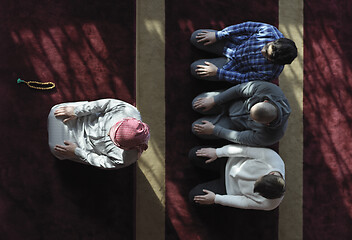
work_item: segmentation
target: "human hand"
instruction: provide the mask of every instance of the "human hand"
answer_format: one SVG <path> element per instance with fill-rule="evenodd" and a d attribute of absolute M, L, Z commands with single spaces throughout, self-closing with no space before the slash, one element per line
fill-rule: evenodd
<path fill-rule="evenodd" d="M 208 157 L 209 159 L 205 161 L 206 164 L 214 161 L 217 159 L 216 150 L 215 148 L 201 148 L 196 151 L 196 156 L 203 157 Z"/>
<path fill-rule="evenodd" d="M 210 122 L 205 120 L 201 122 L 204 124 L 195 124 L 194 127 L 194 131 L 199 134 L 202 134 L 209 135 L 213 133 L 213 129 L 216 127 Z"/>
<path fill-rule="evenodd" d="M 60 107 L 54 112 L 54 116 L 57 117 L 64 117 L 63 122 L 66 123 L 68 121 L 73 119 L 77 117 L 74 112 L 74 107 L 72 106 L 62 106 L 64 107 Z"/>
<path fill-rule="evenodd" d="M 204 42 L 204 45 L 208 45 L 212 44 L 216 42 L 216 36 L 215 32 L 205 31 L 201 31 L 203 32 L 198 33 L 196 37 L 196 39 L 198 39 L 197 43 L 198 42 Z"/>
<path fill-rule="evenodd" d="M 203 192 L 207 193 L 204 195 L 199 195 L 194 197 L 194 200 L 196 203 L 210 205 L 210 204 L 214 204 L 215 202 L 215 193 L 211 191 L 204 189 L 203 188 Z"/>
<path fill-rule="evenodd" d="M 209 62 L 205 61 L 205 64 L 207 65 L 197 65 L 197 68 L 195 70 L 196 73 L 202 77 L 206 77 L 215 76 L 217 73 L 218 67 L 217 67 L 213 64 Z"/>
<path fill-rule="evenodd" d="M 61 157 L 65 159 L 72 159 L 76 158 L 75 151 L 75 150 L 77 146 L 75 143 L 67 141 L 64 141 L 65 146 L 61 145 L 57 145 L 54 147 L 54 151 Z"/>
<path fill-rule="evenodd" d="M 210 110 L 215 104 L 214 99 L 214 97 L 206 97 L 204 98 L 199 98 L 195 101 L 193 106 L 194 106 L 195 109 L 203 108 L 205 112 L 206 111 Z"/>

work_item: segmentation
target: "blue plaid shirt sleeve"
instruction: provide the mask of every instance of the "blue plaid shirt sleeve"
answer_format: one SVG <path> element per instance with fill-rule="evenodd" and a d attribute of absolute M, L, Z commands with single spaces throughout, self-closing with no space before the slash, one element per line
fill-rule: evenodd
<path fill-rule="evenodd" d="M 256 72 L 254 71 L 243 73 L 233 71 L 229 71 L 219 68 L 218 68 L 217 72 L 219 79 L 225 80 L 231 83 L 244 83 L 250 81 L 260 80 L 263 81 L 267 81 L 271 79 L 271 75 L 269 73 L 269 75 L 264 72 Z"/>
<path fill-rule="evenodd" d="M 242 34 L 247 33 L 254 33 L 259 32 L 261 28 L 266 27 L 272 27 L 271 25 L 263 23 L 253 22 L 245 22 L 243 23 L 242 23 L 234 25 L 227 27 L 220 31 L 216 32 L 216 38 L 219 40 L 226 38 L 228 38 L 234 35 Z"/>

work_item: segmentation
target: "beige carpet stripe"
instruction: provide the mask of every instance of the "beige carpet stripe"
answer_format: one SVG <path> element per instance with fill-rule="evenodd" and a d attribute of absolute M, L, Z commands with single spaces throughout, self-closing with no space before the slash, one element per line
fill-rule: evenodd
<path fill-rule="evenodd" d="M 136 89 L 137 107 L 140 111 L 144 122 L 148 123 L 151 129 L 151 138 L 148 149 L 142 156 L 138 163 L 136 178 L 136 239 L 139 240 L 151 239 L 156 240 L 163 240 L 165 236 L 165 83 L 165 70 L 164 66 L 165 52 L 165 8 L 163 0 L 137 0 L 136 9 Z"/>
<path fill-rule="evenodd" d="M 279 240 L 303 240 L 303 147 L 303 55 L 303 0 L 279 0 L 279 30 L 288 38 L 292 39 L 296 43 L 298 50 L 298 57 L 290 66 L 286 66 L 283 72 L 280 76 L 280 86 L 283 90 L 289 101 L 292 109 L 292 113 L 289 120 L 288 128 L 284 137 L 280 142 L 280 156 L 284 159 L 286 166 L 286 171 L 287 191 L 283 202 L 280 207 L 279 228 Z"/>

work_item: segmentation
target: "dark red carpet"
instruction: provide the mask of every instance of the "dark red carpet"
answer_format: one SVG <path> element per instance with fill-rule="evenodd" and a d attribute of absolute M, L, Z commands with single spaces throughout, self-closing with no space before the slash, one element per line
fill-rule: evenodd
<path fill-rule="evenodd" d="M 75 163 L 55 160 L 50 154 L 47 144 L 46 119 L 51 106 L 60 102 L 90 100 L 113 97 L 135 104 L 135 1 L 61 0 L 38 1 L 0 0 L 0 82 L 1 106 L 0 197 L 0 239 L 127 239 L 133 239 L 134 231 L 134 166 L 116 171 L 104 171 Z M 304 11 L 304 209 L 304 240 L 349 240 L 352 235 L 352 142 L 352 97 L 352 55 L 351 30 L 352 2 L 348 0 L 305 0 Z M 166 5 L 166 208 L 167 213 L 166 239 L 259 239 L 268 240 L 277 239 L 277 229 L 278 211 L 267 212 L 233 209 L 224 207 L 195 209 L 188 204 L 188 192 L 195 185 L 207 179 L 188 163 L 187 155 L 190 148 L 203 143 L 191 134 L 190 125 L 199 116 L 191 110 L 191 100 L 200 92 L 227 87 L 226 84 L 206 83 L 193 79 L 189 72 L 189 65 L 196 59 L 210 56 L 191 47 L 188 39 L 194 30 L 201 28 L 221 29 L 227 26 L 249 20 L 278 24 L 278 1 L 238 0 L 201 0 L 197 1 L 177 0 L 167 0 Z M 53 81 L 58 85 L 55 90 L 44 92 L 30 89 L 23 84 L 15 84 L 18 77 L 26 80 Z"/>
<path fill-rule="evenodd" d="M 166 202 L 167 220 L 166 239 L 197 239 L 201 240 L 208 239 L 241 239 L 272 240 L 277 239 L 278 210 L 269 212 L 233 209 L 224 207 L 195 209 L 188 203 L 188 192 L 196 185 L 206 180 L 201 175 L 189 162 L 187 158 L 188 152 L 192 147 L 202 144 L 191 132 L 191 123 L 199 117 L 191 108 L 191 101 L 198 94 L 202 92 L 227 87 L 227 84 L 207 83 L 192 78 L 189 71 L 189 66 L 194 60 L 210 56 L 197 50 L 190 45 L 189 39 L 193 31 L 200 28 L 210 28 L 220 30 L 227 26 L 250 20 L 269 23 L 278 26 L 278 0 L 269 1 L 227 0 L 222 1 L 210 0 L 199 1 L 175 0 L 165 1 L 166 7 Z"/>
<path fill-rule="evenodd" d="M 135 104 L 135 1 L 61 0 L 36 1 L 0 0 L 0 34 L 1 38 L 0 53 L 0 82 L 1 106 L 0 197 L 0 239 L 22 239 L 132 239 L 134 234 L 134 166 L 116 171 L 105 171 L 72 162 L 56 160 L 50 153 L 47 144 L 47 116 L 52 105 L 62 102 L 86 100 L 94 100 L 102 98 L 117 98 Z M 19 77 L 26 80 L 53 81 L 58 87 L 54 90 L 45 92 L 29 89 L 25 84 L 17 85 L 16 81 Z"/>
<path fill-rule="evenodd" d="M 304 210 L 304 240 L 327 240 L 334 239 L 345 240 L 352 239 L 352 139 L 352 47 L 352 2 L 348 0 L 311 0 L 305 1 L 304 10 L 304 132 Z"/>

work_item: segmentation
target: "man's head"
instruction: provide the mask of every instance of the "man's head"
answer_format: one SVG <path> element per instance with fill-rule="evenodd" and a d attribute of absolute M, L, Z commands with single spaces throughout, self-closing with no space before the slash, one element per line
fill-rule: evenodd
<path fill-rule="evenodd" d="M 148 143 L 150 136 L 149 130 L 149 126 L 141 121 L 134 118 L 124 118 L 111 127 L 109 134 L 110 137 L 116 146 L 125 150 L 137 149 L 140 153 L 144 151 L 148 148 Z"/>
<path fill-rule="evenodd" d="M 264 124 L 269 124 L 277 118 L 278 113 L 276 107 L 268 101 L 266 100 L 262 102 L 259 102 L 253 105 L 250 110 L 250 117 L 255 121 Z"/>
<path fill-rule="evenodd" d="M 289 64 L 297 57 L 297 48 L 295 44 L 292 40 L 285 38 L 281 38 L 271 42 L 267 43 L 263 48 L 261 52 L 267 58 L 274 63 L 282 65 Z"/>
<path fill-rule="evenodd" d="M 284 194 L 286 189 L 285 186 L 285 181 L 281 176 L 280 174 L 276 175 L 270 173 L 266 175 L 265 175 L 257 180 L 255 183 L 254 188 L 254 192 L 258 192 L 259 194 L 265 198 L 270 199 L 274 199 L 282 197 Z"/>

